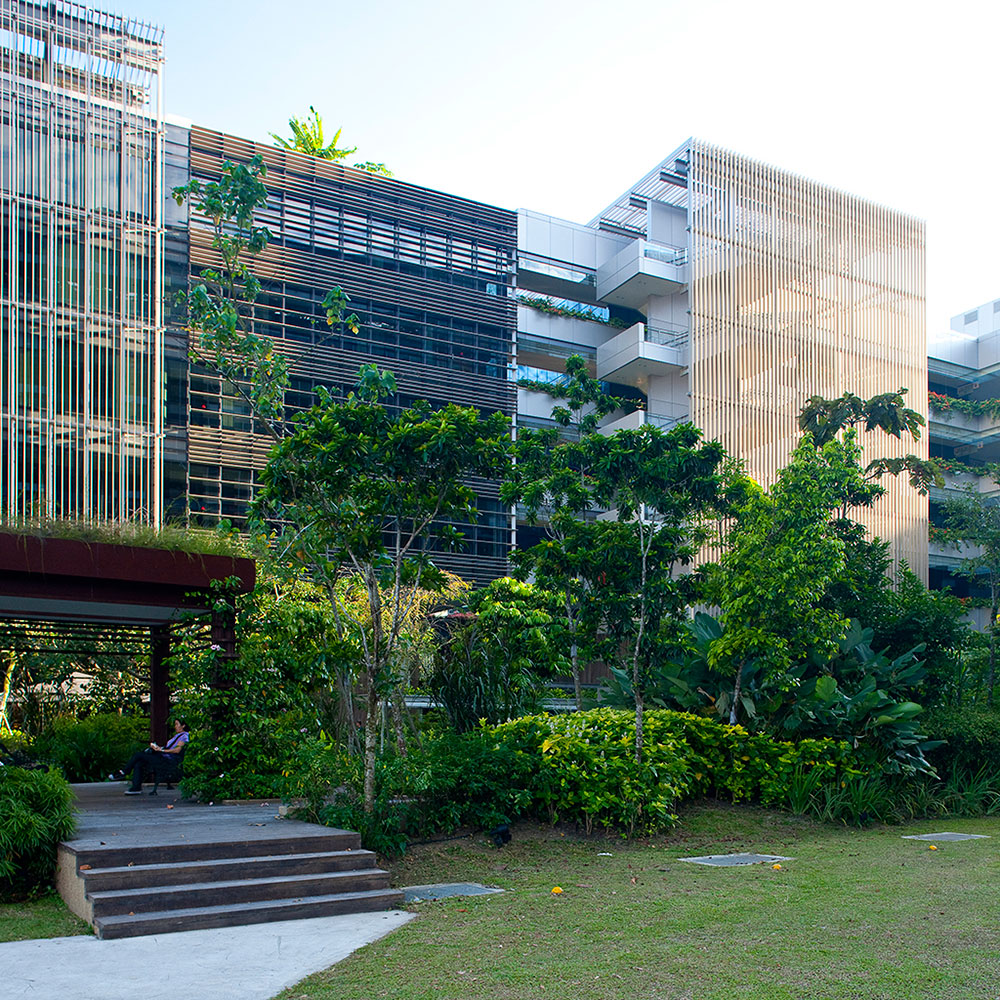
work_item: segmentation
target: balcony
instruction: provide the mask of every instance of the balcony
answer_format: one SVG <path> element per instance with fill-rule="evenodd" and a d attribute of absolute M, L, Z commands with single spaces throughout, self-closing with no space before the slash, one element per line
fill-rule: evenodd
<path fill-rule="evenodd" d="M 688 419 L 689 415 L 687 409 L 678 405 L 672 408 L 675 412 L 669 414 L 659 413 L 652 413 L 645 410 L 637 410 L 627 414 L 618 416 L 612 415 L 610 419 L 599 428 L 599 433 L 605 436 L 609 436 L 621 430 L 637 429 L 644 425 L 651 425 L 665 431 Z"/>
<path fill-rule="evenodd" d="M 1000 417 L 987 413 L 980 415 L 969 415 L 952 410 L 946 411 L 936 410 L 932 408 L 928 416 L 928 431 L 930 439 L 949 443 L 955 446 L 955 457 L 960 458 L 977 453 L 977 457 L 985 461 L 995 461 L 1000 453 Z"/>
<path fill-rule="evenodd" d="M 598 300 L 644 312 L 647 300 L 652 296 L 667 296 L 681 290 L 688 282 L 687 248 L 658 245 L 639 239 L 630 244 L 597 269 L 596 288 Z"/>
<path fill-rule="evenodd" d="M 687 367 L 689 334 L 686 329 L 636 323 L 597 348 L 597 378 L 644 389 L 648 377 L 679 372 Z"/>

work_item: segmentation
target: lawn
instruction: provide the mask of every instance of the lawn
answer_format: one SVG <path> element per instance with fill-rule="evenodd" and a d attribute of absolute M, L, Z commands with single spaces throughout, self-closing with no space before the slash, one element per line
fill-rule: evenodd
<path fill-rule="evenodd" d="M 675 832 L 635 843 L 536 827 L 516 827 L 512 843 L 498 851 L 481 836 L 414 847 L 393 873 L 395 885 L 474 880 L 509 890 L 503 894 L 415 905 L 419 917 L 404 928 L 281 994 L 282 1000 L 373 1000 L 450 1000 L 456 998 L 611 1000 L 785 1000 L 996 1000 L 1000 995 L 1000 912 L 996 906 L 1000 819 L 925 821 L 908 828 L 845 829 L 757 809 L 712 805 L 688 809 Z M 677 857 L 744 850 L 793 856 L 783 867 L 711 868 L 677 862 Z M 902 840 L 900 835 L 934 830 L 991 834 L 996 839 L 941 844 L 932 852 L 924 842 Z"/>
<path fill-rule="evenodd" d="M 89 934 L 92 930 L 86 923 L 70 913 L 61 899 L 54 891 L 35 900 L 16 903 L 0 903 L 0 943 L 23 940 Z"/>

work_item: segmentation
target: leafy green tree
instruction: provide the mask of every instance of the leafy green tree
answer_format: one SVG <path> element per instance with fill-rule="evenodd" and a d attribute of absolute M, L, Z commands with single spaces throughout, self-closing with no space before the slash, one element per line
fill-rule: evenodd
<path fill-rule="evenodd" d="M 833 579 L 824 598 L 824 604 L 847 618 L 863 622 L 873 633 L 871 646 L 893 659 L 921 644 L 927 678 L 922 695 L 931 704 L 962 703 L 968 680 L 963 664 L 964 654 L 974 639 L 963 603 L 947 590 L 929 590 L 903 562 L 890 574 L 891 561 L 886 542 L 868 538 L 864 526 L 843 517 L 833 523 L 834 530 L 845 543 L 845 566 L 843 572 Z"/>
<path fill-rule="evenodd" d="M 509 421 L 500 413 L 482 419 L 476 409 L 450 405 L 435 411 L 422 401 L 396 414 L 382 401 L 395 390 L 395 379 L 370 364 L 361 368 L 358 390 L 339 403 L 321 389 L 320 403 L 296 417 L 291 433 L 274 448 L 254 504 L 256 513 L 274 525 L 272 542 L 282 561 L 310 574 L 327 591 L 341 635 L 358 645 L 365 696 L 365 811 L 370 812 L 374 803 L 374 776 L 378 720 L 387 695 L 397 685 L 398 652 L 408 612 L 420 591 L 440 589 L 447 580 L 433 562 L 434 552 L 460 545 L 464 536 L 457 525 L 475 516 L 475 493 L 467 483 L 469 477 L 501 478 L 509 457 Z M 367 601 L 362 614 L 337 585 L 345 573 L 358 576 Z"/>
<path fill-rule="evenodd" d="M 969 553 L 963 558 L 960 572 L 971 580 L 989 589 L 990 615 L 988 629 L 988 663 L 986 683 L 987 704 L 993 706 L 996 675 L 998 620 L 1000 613 L 1000 507 L 990 501 L 970 485 L 957 497 L 949 499 L 944 504 L 945 528 L 948 537 Z"/>
<path fill-rule="evenodd" d="M 700 524 L 719 498 L 719 468 L 726 454 L 718 442 L 702 443 L 700 431 L 686 423 L 665 432 L 649 424 L 607 436 L 594 435 L 587 443 L 594 501 L 612 512 L 591 524 L 584 557 L 591 615 L 607 660 L 629 673 L 636 718 L 635 759 L 642 760 L 644 696 L 650 672 L 661 653 L 665 634 L 673 641 L 695 596 L 696 577 L 679 571 L 691 564 L 708 535 Z"/>
<path fill-rule="evenodd" d="M 583 358 L 575 354 L 566 361 L 566 382 L 543 386 L 556 402 L 550 414 L 556 427 L 520 430 L 515 446 L 515 462 L 499 494 L 506 505 L 522 504 L 530 524 L 543 523 L 547 537 L 540 544 L 514 552 L 513 560 L 521 574 L 529 574 L 540 587 L 558 595 L 562 606 L 577 710 L 582 709 L 581 664 L 581 643 L 585 641 L 584 617 L 589 584 L 586 570 L 589 527 L 584 520 L 594 514 L 591 440 L 599 436 L 600 420 L 616 411 L 634 409 L 634 402 L 607 394 L 600 382 L 590 376 Z M 531 381 L 530 388 L 544 388 Z"/>
<path fill-rule="evenodd" d="M 810 434 L 816 447 L 820 448 L 847 429 L 870 431 L 879 429 L 899 440 L 905 432 L 917 441 L 926 422 L 921 414 L 905 405 L 906 388 L 901 388 L 895 392 L 883 393 L 865 400 L 850 392 L 834 399 L 826 399 L 817 395 L 810 397 L 800 412 L 799 427 L 804 432 Z M 940 482 L 940 473 L 935 462 L 910 454 L 900 458 L 879 458 L 870 462 L 862 474 L 865 481 L 873 481 L 886 474 L 897 476 L 905 471 L 908 475 L 911 483 L 920 493 L 926 493 L 930 485 Z"/>
<path fill-rule="evenodd" d="M 484 718 L 490 725 L 536 712 L 547 689 L 546 681 L 564 668 L 559 635 L 561 612 L 558 598 L 533 585 L 509 578 L 502 578 L 469 595 L 468 610 L 439 619 L 437 628 L 441 637 L 435 657 L 435 666 L 429 680 L 430 691 L 441 701 L 455 730 L 460 733 L 475 728 Z"/>
<path fill-rule="evenodd" d="M 282 794 L 285 772 L 297 746 L 307 736 L 330 728 L 329 696 L 337 678 L 352 666 L 357 651 L 339 636 L 324 590 L 306 581 L 284 579 L 263 562 L 255 591 L 236 600 L 237 658 L 226 662 L 221 651 L 208 642 L 196 621 L 181 631 L 171 668 L 179 712 L 192 728 L 192 740 L 185 758 L 184 790 L 204 801 L 243 797 L 269 797 Z"/>
<path fill-rule="evenodd" d="M 258 153 L 247 164 L 224 162 L 219 180 L 205 183 L 196 178 L 171 192 L 178 205 L 190 200 L 194 209 L 208 220 L 212 229 L 212 244 L 218 256 L 218 265 L 200 271 L 200 281 L 180 297 L 187 308 L 190 332 L 189 353 L 191 360 L 222 376 L 243 398 L 268 433 L 277 440 L 285 434 L 284 397 L 289 381 L 288 363 L 269 338 L 254 331 L 254 304 L 262 287 L 252 268 L 253 260 L 265 250 L 272 236 L 267 227 L 256 225 L 256 213 L 265 207 L 267 199 L 266 166 Z M 347 313 L 348 296 L 336 286 L 327 292 L 322 303 L 330 327 L 342 324 L 357 334 L 359 321 L 356 315 Z"/>
<path fill-rule="evenodd" d="M 780 690 L 790 690 L 796 682 L 791 672 L 795 664 L 811 654 L 829 657 L 847 628 L 847 622 L 838 612 L 822 607 L 821 600 L 832 579 L 844 570 L 844 544 L 831 529 L 831 517 L 857 486 L 857 448 L 851 431 L 844 442 L 833 439 L 817 450 L 810 435 L 805 435 L 771 490 L 765 491 L 745 477 L 730 485 L 730 500 L 736 513 L 725 540 L 726 547 L 714 580 L 724 633 L 710 650 L 710 666 L 732 677 L 729 723 L 735 724 L 741 709 L 752 715 L 757 709 L 742 691 L 744 677 L 751 668 L 763 671 L 767 684 Z"/>
<path fill-rule="evenodd" d="M 314 107 L 310 106 L 309 115 L 301 119 L 296 116 L 289 117 L 288 124 L 292 137 L 287 139 L 273 133 L 269 133 L 279 146 L 321 159 L 337 162 L 347 159 L 357 151 L 357 147 L 341 148 L 336 144 L 340 141 L 342 129 L 337 130 L 331 141 L 326 143 L 322 119 Z M 352 164 L 356 168 L 389 177 L 393 174 L 384 164 L 370 161 L 365 161 Z"/>

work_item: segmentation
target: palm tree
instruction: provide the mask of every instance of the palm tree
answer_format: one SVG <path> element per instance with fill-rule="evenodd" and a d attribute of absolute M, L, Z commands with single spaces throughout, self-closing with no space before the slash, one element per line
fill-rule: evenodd
<path fill-rule="evenodd" d="M 322 159 L 333 161 L 341 161 L 355 153 L 357 148 L 337 148 L 342 129 L 338 129 L 329 143 L 324 144 L 323 120 L 314 107 L 310 106 L 310 115 L 303 119 L 293 116 L 287 121 L 293 136 L 289 139 L 270 132 L 271 137 L 282 147 Z M 393 176 L 383 163 L 366 161 L 352 165 L 357 168 L 386 176 Z"/>

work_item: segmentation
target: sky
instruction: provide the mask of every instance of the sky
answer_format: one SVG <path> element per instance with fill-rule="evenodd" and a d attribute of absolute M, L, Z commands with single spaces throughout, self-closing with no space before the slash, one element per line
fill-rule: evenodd
<path fill-rule="evenodd" d="M 367 4 L 314 0 L 117 0 L 121 13 L 159 24 L 166 30 L 165 106 L 168 113 L 252 139 L 269 141 L 269 132 L 287 133 L 287 119 L 316 107 L 329 131 L 342 127 L 341 145 L 358 146 L 357 159 L 384 161 L 400 179 L 512 209 L 527 208 L 585 223 L 691 134 L 923 219 L 928 223 L 928 330 L 931 341 L 948 329 L 951 317 L 1000 296 L 1000 200 L 998 196 L 1000 3 L 953 0 L 949 4 L 884 0 L 794 0 L 505 0 L 492 4 L 443 0 L 368 0 Z"/>

